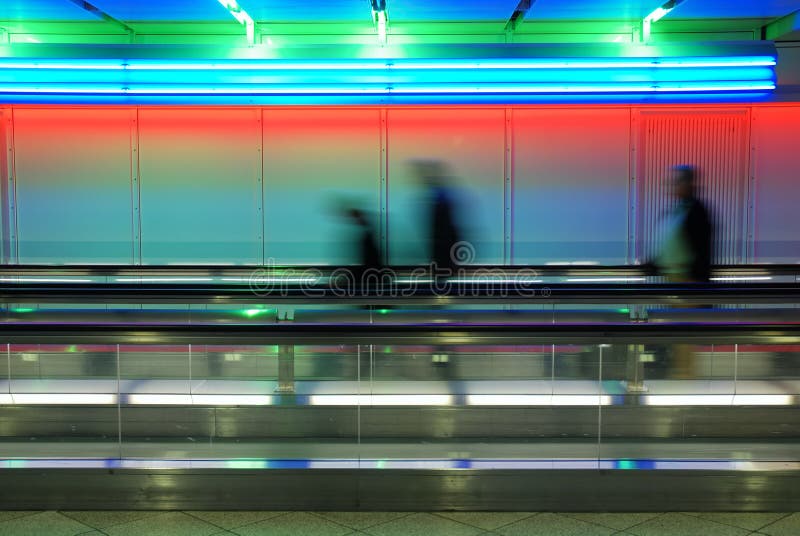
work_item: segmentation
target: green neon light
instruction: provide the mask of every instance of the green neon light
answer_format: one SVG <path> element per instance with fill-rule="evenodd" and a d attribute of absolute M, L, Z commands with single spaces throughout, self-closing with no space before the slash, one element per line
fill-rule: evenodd
<path fill-rule="evenodd" d="M 36 309 L 32 308 L 12 308 L 11 311 L 15 313 L 28 313 L 36 311 Z"/>
<path fill-rule="evenodd" d="M 636 468 L 635 462 L 631 460 L 619 460 L 618 463 L 618 468 L 621 469 L 625 469 L 627 470 Z"/>
<path fill-rule="evenodd" d="M 276 309 L 246 309 L 239 311 L 239 314 L 248 318 L 253 318 L 257 316 L 269 314 L 274 314 Z"/>
<path fill-rule="evenodd" d="M 387 314 L 391 311 L 388 309 L 378 309 L 377 312 L 379 314 Z"/>

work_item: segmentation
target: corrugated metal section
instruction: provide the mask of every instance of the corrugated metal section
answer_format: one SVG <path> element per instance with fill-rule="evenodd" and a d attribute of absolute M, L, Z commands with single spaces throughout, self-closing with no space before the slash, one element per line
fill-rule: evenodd
<path fill-rule="evenodd" d="M 694 165 L 698 170 L 698 192 L 711 212 L 715 227 L 715 263 L 735 263 L 743 261 L 748 167 L 749 110 L 744 108 L 731 110 L 668 110 L 640 111 L 637 169 L 637 257 L 641 259 L 651 258 L 659 250 L 664 238 L 666 217 L 675 204 L 675 199 L 671 194 L 670 169 L 676 165 Z"/>

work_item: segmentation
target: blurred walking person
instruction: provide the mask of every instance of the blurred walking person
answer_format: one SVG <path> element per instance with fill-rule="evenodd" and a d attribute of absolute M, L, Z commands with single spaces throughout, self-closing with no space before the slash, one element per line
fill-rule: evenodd
<path fill-rule="evenodd" d="M 697 197 L 696 179 L 697 173 L 693 166 L 682 165 L 672 168 L 672 193 L 677 199 L 677 203 L 669 215 L 666 238 L 663 247 L 654 262 L 659 274 L 665 276 L 670 283 L 708 283 L 710 279 L 712 261 L 713 227 L 709 212 L 702 201 Z M 673 359 L 671 377 L 678 379 L 694 378 L 694 353 L 690 345 L 678 344 L 673 347 Z"/>

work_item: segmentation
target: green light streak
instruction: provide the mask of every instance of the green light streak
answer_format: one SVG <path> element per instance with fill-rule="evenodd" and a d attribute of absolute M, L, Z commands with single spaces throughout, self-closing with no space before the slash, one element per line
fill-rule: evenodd
<path fill-rule="evenodd" d="M 249 318 L 253 318 L 259 316 L 270 314 L 273 314 L 277 311 L 274 309 L 259 309 L 245 309 L 236 312 L 240 315 Z"/>

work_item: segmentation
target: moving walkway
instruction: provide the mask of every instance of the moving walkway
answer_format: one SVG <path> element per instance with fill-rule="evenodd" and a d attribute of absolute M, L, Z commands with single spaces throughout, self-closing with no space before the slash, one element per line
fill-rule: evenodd
<path fill-rule="evenodd" d="M 0 495 L 7 508 L 196 508 L 473 509 L 650 510 L 667 506 L 680 509 L 770 510 L 798 508 L 800 463 L 800 297 L 791 270 L 759 276 L 750 271 L 727 277 L 774 277 L 770 280 L 720 282 L 707 286 L 675 286 L 637 275 L 586 275 L 590 277 L 643 277 L 635 283 L 547 281 L 551 294 L 528 295 L 500 295 L 490 280 L 469 281 L 445 294 L 417 287 L 407 295 L 388 295 L 378 286 L 334 297 L 329 278 L 271 295 L 249 291 L 250 283 L 207 281 L 77 281 L 73 279 L 144 277 L 131 275 L 5 274 L 0 289 L 6 306 L 0 313 L 0 344 L 7 358 L 0 361 Z M 674 377 L 673 354 L 677 345 L 690 345 L 694 356 L 691 377 Z M 147 277 L 216 277 L 172 272 Z"/>

